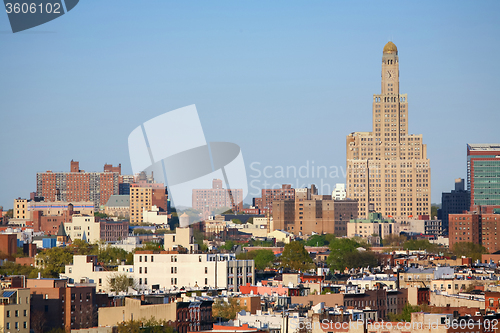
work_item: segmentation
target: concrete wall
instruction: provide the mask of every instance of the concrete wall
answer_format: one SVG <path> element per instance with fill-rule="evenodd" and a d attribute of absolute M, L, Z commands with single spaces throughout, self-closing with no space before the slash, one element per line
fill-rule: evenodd
<path fill-rule="evenodd" d="M 115 326 L 122 321 L 135 320 L 143 318 L 149 319 L 149 318 L 153 317 L 157 320 L 176 321 L 176 303 L 162 304 L 141 305 L 141 300 L 128 298 L 125 301 L 125 306 L 117 307 L 103 307 L 99 308 L 98 322 L 99 326 Z"/>

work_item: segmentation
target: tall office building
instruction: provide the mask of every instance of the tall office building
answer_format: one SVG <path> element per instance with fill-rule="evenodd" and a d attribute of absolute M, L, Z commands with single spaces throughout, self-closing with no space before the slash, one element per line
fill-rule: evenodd
<path fill-rule="evenodd" d="M 45 197 L 45 201 L 58 201 L 71 202 L 76 201 L 81 202 L 88 201 L 92 201 L 97 210 L 108 201 L 110 196 L 118 194 L 119 186 L 119 171 L 122 166 L 114 167 L 106 164 L 104 172 L 86 172 L 79 169 L 79 162 L 71 160 L 70 172 L 56 172 L 48 171 L 44 173 L 37 173 L 37 196 Z"/>
<path fill-rule="evenodd" d="M 467 144 L 467 179 L 468 189 L 470 196 L 471 211 L 475 211 L 472 206 L 500 206 L 500 144 Z"/>
<path fill-rule="evenodd" d="M 430 171 L 430 164 L 426 154 L 426 146 L 422 141 L 422 135 L 416 135 L 408 134 L 408 99 L 406 94 L 400 94 L 399 87 L 399 62 L 397 46 L 390 41 L 383 48 L 382 65 L 381 94 L 373 95 L 372 132 L 353 132 L 347 136 L 346 154 L 347 160 L 347 197 L 358 201 L 359 218 L 367 218 L 370 211 L 380 212 L 386 217 L 406 217 L 422 215 L 430 215 L 431 200 Z"/>

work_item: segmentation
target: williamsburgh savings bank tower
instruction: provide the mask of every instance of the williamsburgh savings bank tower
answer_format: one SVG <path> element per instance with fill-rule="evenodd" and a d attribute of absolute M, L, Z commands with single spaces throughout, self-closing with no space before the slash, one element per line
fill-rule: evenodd
<path fill-rule="evenodd" d="M 430 175 L 430 164 L 426 154 L 426 146 L 422 140 L 422 135 L 408 134 L 408 99 L 406 94 L 400 94 L 399 87 L 399 60 L 397 47 L 394 43 L 389 42 L 384 46 L 382 60 L 381 94 L 373 95 L 372 126 L 372 132 L 354 132 L 348 135 L 346 140 L 347 178 L 347 197 L 358 201 L 358 218 L 367 218 L 369 212 L 376 211 L 387 217 L 400 218 L 411 217 L 415 218 L 419 215 L 430 215 L 431 198 Z"/>

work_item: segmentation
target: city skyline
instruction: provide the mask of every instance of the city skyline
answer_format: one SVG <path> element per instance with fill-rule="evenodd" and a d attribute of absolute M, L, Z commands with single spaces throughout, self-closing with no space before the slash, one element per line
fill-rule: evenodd
<path fill-rule="evenodd" d="M 13 35 L 0 33 L 3 45 L 11 51 L 2 55 L 2 72 L 3 128 L 1 132 L 0 205 L 8 209 L 17 197 L 28 197 L 36 188 L 36 172 L 68 171 L 67 160 L 78 160 L 86 171 L 100 171 L 103 163 L 122 164 L 123 174 L 131 174 L 126 138 L 131 130 L 150 118 L 185 105 L 196 104 L 209 141 L 230 141 L 240 145 L 244 154 L 250 188 L 246 203 L 259 194 L 250 184 L 265 188 L 262 183 L 302 185 L 315 184 L 323 195 L 322 181 L 333 189 L 336 183 L 345 183 L 345 134 L 356 131 L 369 131 L 371 124 L 369 113 L 373 93 L 379 91 L 379 64 L 382 48 L 390 39 L 398 46 L 401 62 L 401 91 L 409 93 L 409 132 L 423 134 L 431 163 L 432 203 L 440 202 L 442 192 L 450 192 L 455 178 L 466 178 L 466 144 L 471 143 L 498 143 L 494 124 L 500 119 L 497 111 L 500 67 L 496 61 L 500 48 L 497 38 L 500 26 L 495 14 L 500 5 L 495 2 L 485 2 L 483 6 L 455 2 L 407 4 L 395 7 L 363 2 L 364 6 L 323 2 L 305 5 L 295 2 L 268 4 L 245 5 L 226 2 L 215 6 L 198 2 L 187 4 L 159 4 L 156 14 L 138 6 L 132 1 L 124 1 L 119 15 L 109 18 L 98 16 L 89 27 L 88 20 L 96 9 L 91 3 L 82 3 L 69 15 L 31 30 Z M 339 177 L 276 177 L 277 167 L 299 167 L 307 165 L 337 168 Z M 103 2 L 98 9 L 107 16 L 115 7 Z M 271 166 L 273 178 L 253 176 Z M 9 30 L 7 17 L 1 16 L 0 31 Z M 129 24 L 132 13 L 137 16 L 137 24 Z M 52 48 L 65 49 L 59 53 L 50 52 Z M 487 119 L 480 123 L 473 119 Z"/>

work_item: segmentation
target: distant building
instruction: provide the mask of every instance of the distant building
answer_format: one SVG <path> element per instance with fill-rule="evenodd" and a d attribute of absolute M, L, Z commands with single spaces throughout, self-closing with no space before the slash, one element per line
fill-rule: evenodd
<path fill-rule="evenodd" d="M 455 244 L 461 242 L 471 242 L 482 245 L 487 249 L 490 254 L 500 250 L 500 235 L 496 235 L 497 228 L 500 229 L 500 210 L 494 210 L 498 213 L 488 212 L 469 212 L 462 214 L 449 214 L 449 247 L 452 249 Z"/>
<path fill-rule="evenodd" d="M 168 193 L 166 187 L 161 183 L 154 183 L 152 179 L 147 179 L 144 173 L 138 180 L 138 181 L 130 185 L 130 211 L 129 215 L 131 224 L 143 223 L 143 210 L 150 211 L 153 205 L 158 207 L 160 211 L 167 212 L 168 210 Z"/>
<path fill-rule="evenodd" d="M 107 202 L 104 207 L 104 213 L 109 216 L 111 216 L 128 219 L 130 212 L 130 197 L 129 193 L 126 195 L 112 195 Z"/>
<path fill-rule="evenodd" d="M 70 209 L 70 208 L 79 213 L 93 215 L 94 213 L 94 203 L 90 201 L 63 202 L 37 201 L 19 198 L 14 200 L 13 219 L 20 219 L 33 220 L 34 212 L 41 212 L 45 216 L 61 216 Z"/>
<path fill-rule="evenodd" d="M 17 235 L 15 234 L 0 234 L 0 253 L 2 253 L 6 255 L 10 258 L 12 259 L 13 257 L 17 252 Z"/>
<path fill-rule="evenodd" d="M 192 189 L 192 208 L 202 212 L 203 220 L 216 213 L 221 213 L 225 210 L 231 209 L 234 213 L 241 211 L 243 208 L 243 189 L 225 189 L 224 190 L 222 180 L 218 179 L 214 179 L 212 182 L 212 189 Z"/>
<path fill-rule="evenodd" d="M 62 201 L 66 202 L 81 201 L 90 201 L 94 203 L 94 206 L 98 208 L 106 203 L 111 195 L 118 194 L 119 173 L 114 171 L 94 172 L 86 172 L 79 169 L 79 162 L 71 160 L 70 172 L 56 172 L 48 171 L 44 173 L 37 173 L 37 196 L 42 196 L 48 201 Z M 122 168 L 115 169 L 107 165 L 108 170 L 118 170 Z"/>
<path fill-rule="evenodd" d="M 309 235 L 313 233 L 323 234 L 324 233 L 331 233 L 339 236 L 343 236 L 347 235 L 347 223 L 350 219 L 357 218 L 358 206 L 357 201 L 349 200 L 332 200 L 331 195 L 318 195 L 315 187 L 311 185 L 311 188 L 295 189 L 295 200 L 278 200 L 273 202 L 273 226 L 274 230 L 283 230 L 298 235 Z"/>
<path fill-rule="evenodd" d="M 467 144 L 467 176 L 468 190 L 470 194 L 470 210 L 473 211 L 472 206 L 500 206 L 500 144 Z"/>
<path fill-rule="evenodd" d="M 193 231 L 193 229 L 189 227 L 176 227 L 176 234 L 164 234 L 164 248 L 167 250 L 176 250 L 180 247 L 185 248 L 190 254 L 198 250 L 198 246 L 195 242 Z"/>
<path fill-rule="evenodd" d="M 360 237 L 368 239 L 372 236 L 376 236 L 382 239 L 391 234 L 395 234 L 399 235 L 400 224 L 395 222 L 393 219 L 384 219 L 381 213 L 373 212 L 369 214 L 367 219 L 351 219 L 347 225 L 347 237 L 351 238 L 354 237 Z"/>
<path fill-rule="evenodd" d="M 464 179 L 459 178 L 455 180 L 455 189 L 449 193 L 443 192 L 442 194 L 441 207 L 438 213 L 438 219 L 442 219 L 442 225 L 445 233 L 448 234 L 448 218 L 449 214 L 459 214 L 469 210 L 470 204 L 469 192 L 465 190 L 464 185 Z"/>
<path fill-rule="evenodd" d="M 336 184 L 334 189 L 332 193 L 332 199 L 335 200 L 345 200 L 347 195 L 346 190 L 345 184 Z"/>
<path fill-rule="evenodd" d="M 281 188 L 275 189 L 261 189 L 261 198 L 253 198 L 253 206 L 257 207 L 261 212 L 269 212 L 271 215 L 273 211 L 273 201 L 284 200 L 295 200 L 295 190 L 288 184 L 283 184 Z"/>
<path fill-rule="evenodd" d="M 144 208 L 143 209 L 143 222 L 145 223 L 149 223 L 157 225 L 164 225 L 168 224 L 169 218 L 167 212 L 160 212 L 160 210 L 157 206 L 153 205 L 149 211 Z"/>

